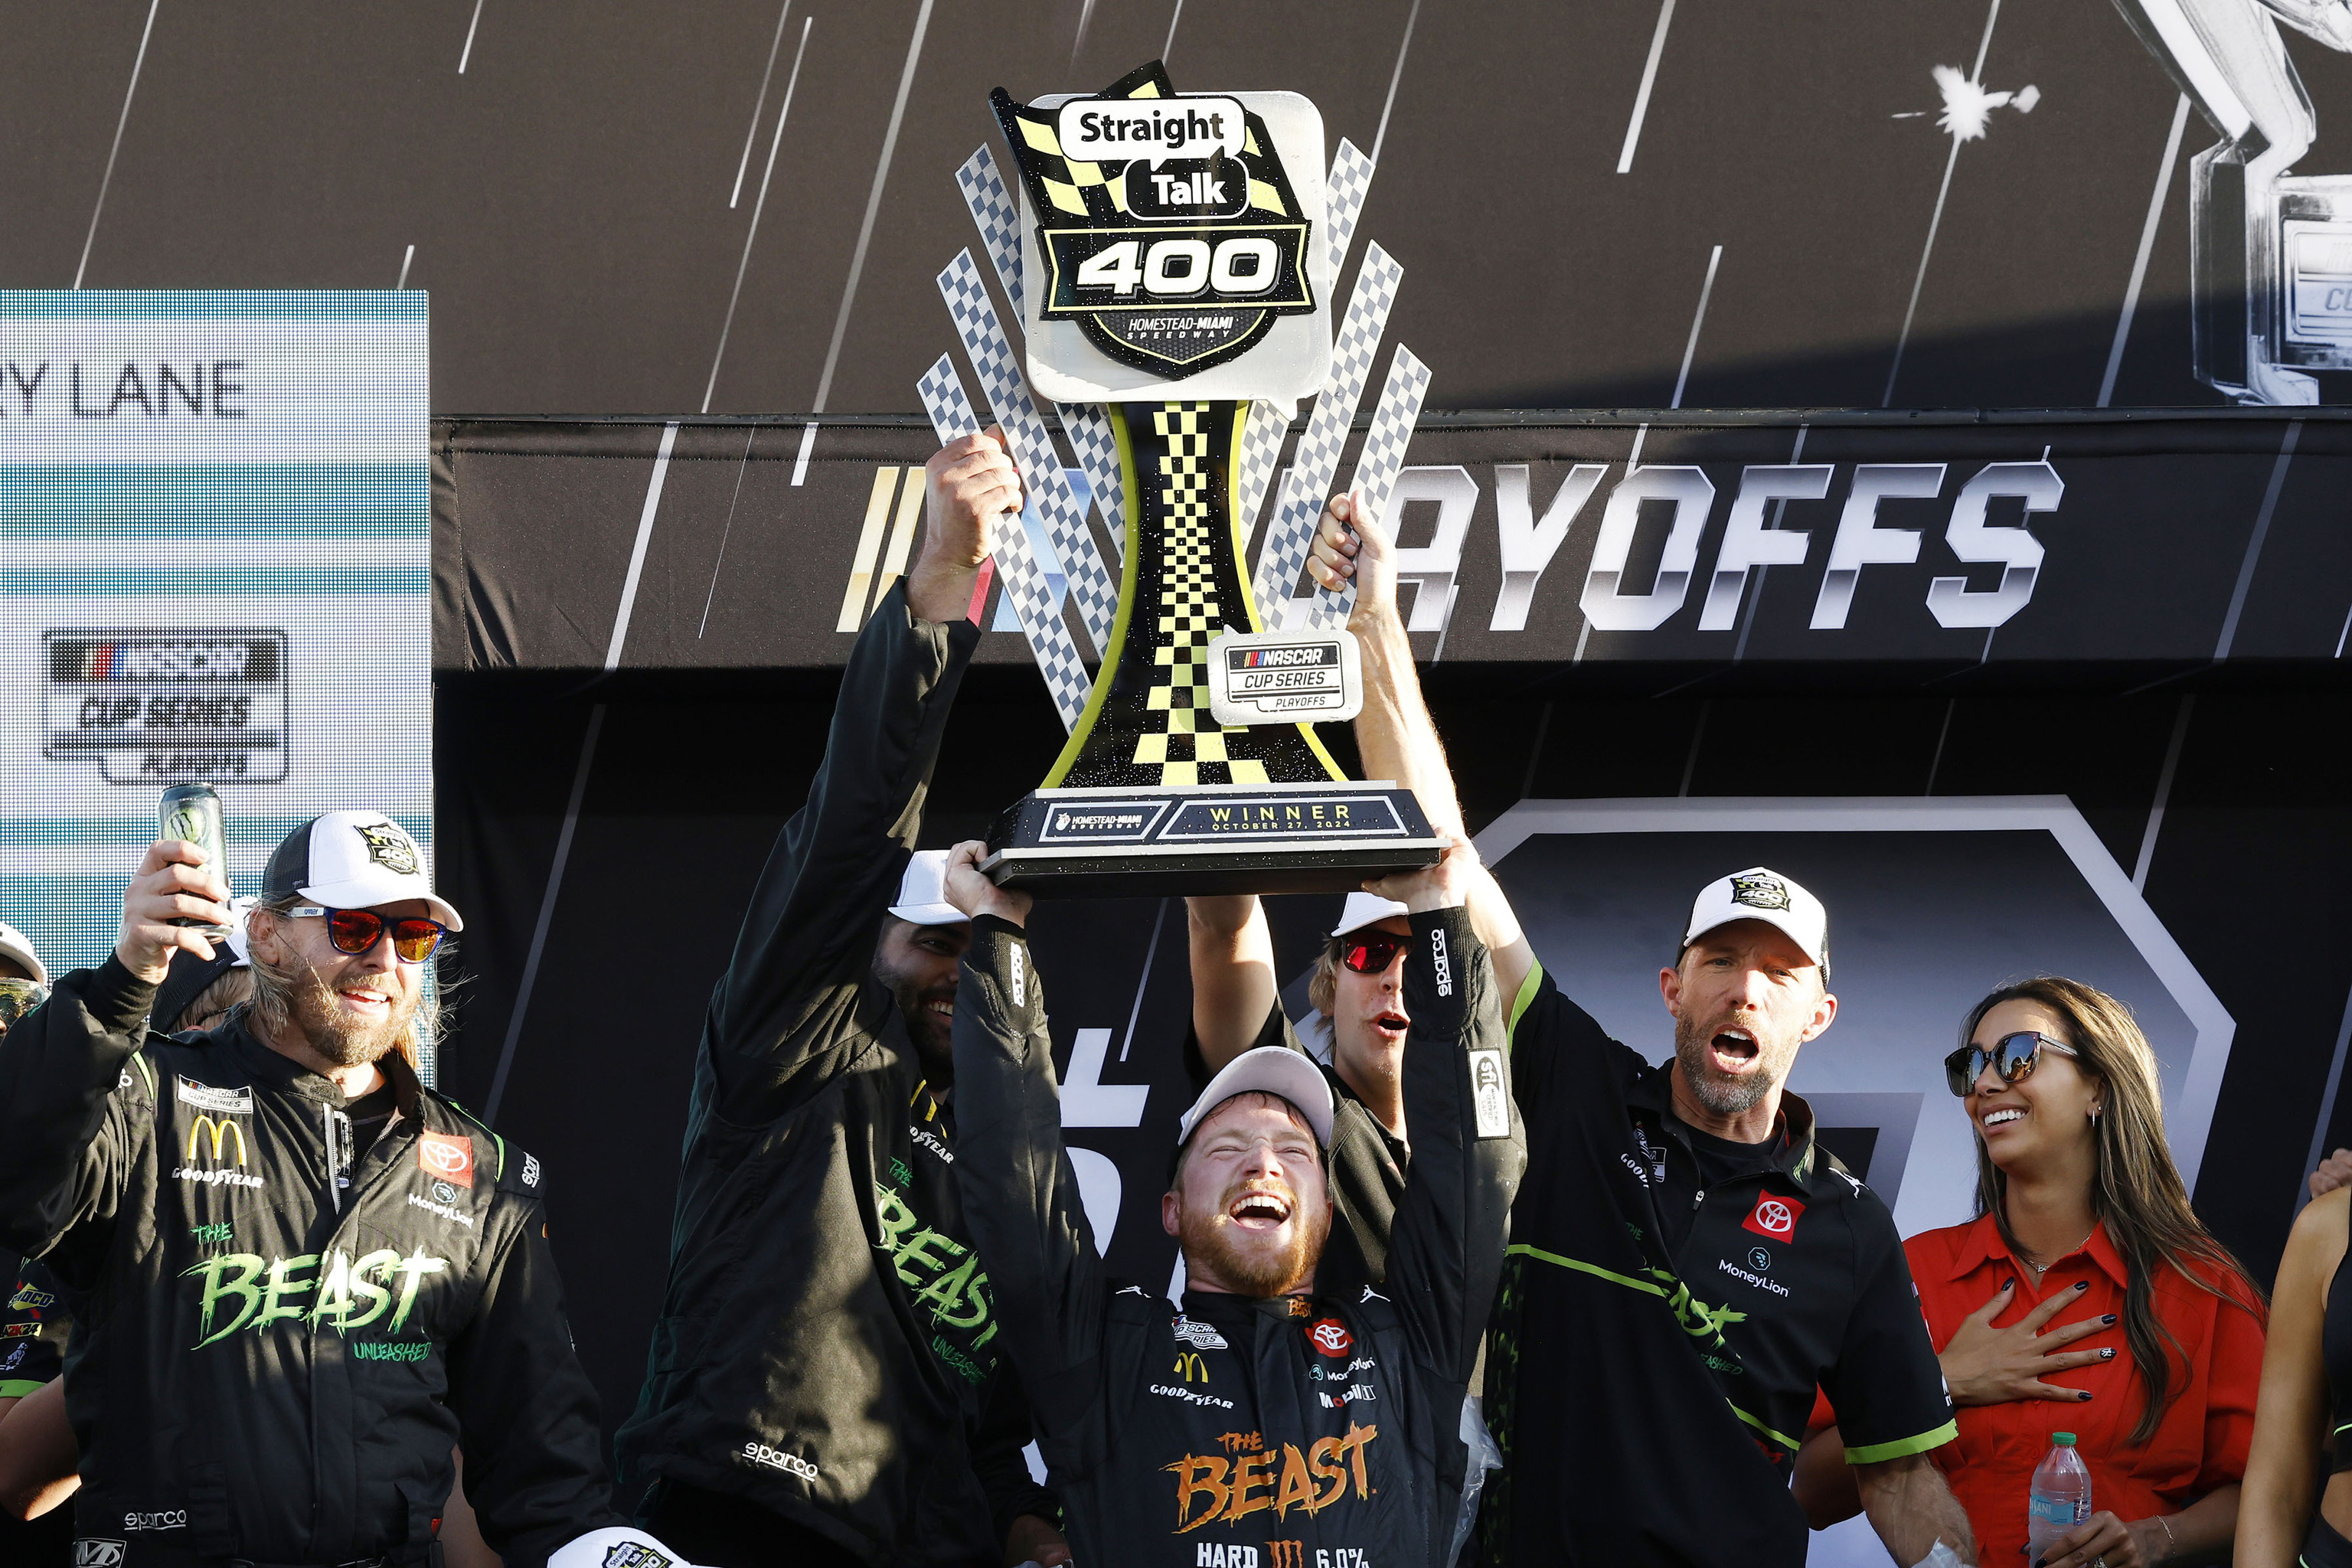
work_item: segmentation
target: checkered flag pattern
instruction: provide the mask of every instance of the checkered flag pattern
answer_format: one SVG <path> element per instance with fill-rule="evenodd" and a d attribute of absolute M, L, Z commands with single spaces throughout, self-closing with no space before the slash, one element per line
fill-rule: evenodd
<path fill-rule="evenodd" d="M 1370 157 L 1344 137 L 1340 142 L 1327 182 L 1326 206 L 1326 227 L 1330 264 L 1335 279 L 1344 263 L 1375 167 Z"/>
<path fill-rule="evenodd" d="M 1019 367 L 969 249 L 964 249 L 938 277 L 939 286 L 999 424 L 1003 426 L 1034 504 L 1057 552 L 1090 639 L 1098 652 L 1108 648 L 1117 610 L 1117 590 Z"/>
<path fill-rule="evenodd" d="M 1239 449 L 1236 483 L 1231 503 L 1235 534 L 1245 542 L 1254 533 L 1289 428 L 1289 405 L 1285 402 L 1260 400 L 1252 403 Z M 1265 600 L 1258 600 L 1259 624 L 1266 626 Z"/>
<path fill-rule="evenodd" d="M 991 147 L 984 142 L 958 170 L 955 176 L 1016 319 L 1024 316 L 1025 310 L 1022 283 L 1022 240 L 1018 208 L 1002 177 Z"/>
<path fill-rule="evenodd" d="M 1263 762 L 1227 755 L 1228 737 L 1246 738 L 1244 727 L 1220 727 L 1211 716 L 1205 671 L 1209 639 L 1226 629 L 1226 616 L 1218 593 L 1218 552 L 1231 548 L 1221 533 L 1211 492 L 1216 479 L 1209 420 L 1216 416 L 1207 402 L 1163 404 L 1150 415 L 1162 448 L 1157 479 L 1163 514 L 1155 641 L 1142 732 L 1138 734 L 1131 761 L 1142 768 L 1157 767 L 1161 786 L 1270 782 Z"/>
<path fill-rule="evenodd" d="M 1098 405 L 1068 404 L 1057 405 L 1065 432 L 1091 488 L 1097 508 L 1108 532 L 1112 560 L 1124 558 L 1126 500 L 1117 442 L 1106 410 Z"/>
<path fill-rule="evenodd" d="M 992 149 L 984 143 L 958 169 L 956 178 L 1016 320 L 1023 318 L 1022 247 L 1018 207 L 1003 179 Z M 1123 554 L 1125 523 L 1123 489 L 1116 444 L 1107 416 L 1098 405 L 1062 404 L 1059 408 L 1064 428 L 1087 480 L 1110 540 L 1113 559 Z"/>
<path fill-rule="evenodd" d="M 1396 349 L 1353 473 L 1351 489 L 1361 493 L 1368 515 L 1387 526 L 1392 495 L 1432 376 L 1428 367 L 1402 344 Z M 1339 594 L 1318 587 L 1309 621 L 1318 629 L 1326 630 L 1344 626 L 1356 600 L 1352 583 Z"/>
<path fill-rule="evenodd" d="M 1369 246 L 1334 343 L 1331 372 L 1297 447 L 1295 459 L 1259 556 L 1255 585 L 1258 604 L 1269 612 L 1289 601 L 1352 425 L 1402 276 L 1402 268 L 1375 242 Z"/>
<path fill-rule="evenodd" d="M 1055 607 L 1024 527 L 1016 517 L 998 527 L 992 555 L 1066 730 L 1075 730 L 1086 706 L 1092 685 L 1068 628 Z M 949 355 L 942 355 L 919 382 L 919 394 L 941 445 L 982 428 Z"/>

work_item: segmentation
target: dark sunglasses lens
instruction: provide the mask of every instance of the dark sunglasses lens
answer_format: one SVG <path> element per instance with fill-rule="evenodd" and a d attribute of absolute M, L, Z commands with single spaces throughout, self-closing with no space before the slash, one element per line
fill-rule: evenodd
<path fill-rule="evenodd" d="M 1956 1051 L 1947 1058 L 1944 1064 L 1948 1077 L 1948 1085 L 1953 1096 L 1964 1098 L 1970 1093 L 1977 1078 L 1981 1072 L 1985 1058 L 1985 1054 L 1971 1046 Z"/>
<path fill-rule="evenodd" d="M 373 948 L 383 933 L 383 922 L 370 910 L 331 910 L 326 918 L 331 942 L 337 951 L 352 955 L 364 954 Z"/>
<path fill-rule="evenodd" d="M 2037 1064 L 2041 1043 L 2040 1037 L 2032 1033 L 2016 1033 L 2004 1037 L 1996 1044 L 2001 1077 L 2007 1081 L 2014 1082 L 2031 1074 Z"/>
<path fill-rule="evenodd" d="M 1386 970 L 1400 952 L 1409 945 L 1409 941 L 1392 938 L 1379 938 L 1358 942 L 1349 945 L 1343 955 L 1343 961 L 1349 969 L 1361 973 L 1380 973 Z"/>
<path fill-rule="evenodd" d="M 47 994 L 45 988 L 36 982 L 10 978 L 0 981 L 0 1024 L 11 1024 L 38 1007 L 47 998 Z"/>
<path fill-rule="evenodd" d="M 422 918 L 410 918 L 394 921 L 392 929 L 395 952 L 401 960 L 413 963 L 421 963 L 434 952 L 443 934 L 443 928 L 435 922 Z"/>

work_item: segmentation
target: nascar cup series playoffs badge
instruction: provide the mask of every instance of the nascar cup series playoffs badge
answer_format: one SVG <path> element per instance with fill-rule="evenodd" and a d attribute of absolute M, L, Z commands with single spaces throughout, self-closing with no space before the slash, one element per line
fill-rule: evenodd
<path fill-rule="evenodd" d="M 1278 317 L 1311 313 L 1318 308 L 1307 268 L 1310 224 L 1263 119 L 1231 96 L 1176 97 L 1163 67 L 1155 60 L 1100 93 L 1045 108 L 1014 103 L 1001 88 L 991 95 L 1037 220 L 1044 319 L 1075 321 L 1099 351 L 1129 368 L 1171 380 L 1225 363 L 1259 343 Z"/>

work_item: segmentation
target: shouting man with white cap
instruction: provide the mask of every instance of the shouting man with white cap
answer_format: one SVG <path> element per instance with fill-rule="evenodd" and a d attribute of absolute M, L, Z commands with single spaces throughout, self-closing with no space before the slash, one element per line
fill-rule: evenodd
<path fill-rule="evenodd" d="M 1162 1225 L 1181 1240 L 1187 1278 L 1180 1302 L 1107 1279 L 1062 1137 L 1043 985 L 1024 939 L 1029 896 L 995 887 L 977 869 L 983 846 L 960 845 L 949 866 L 948 896 L 974 917 L 954 1019 L 964 1211 L 997 1293 L 1005 1344 L 1033 1394 L 1039 1447 L 1066 1505 L 1070 1544 L 1079 1563 L 1228 1568 L 1446 1568 L 1452 1559 L 1461 1476 L 1454 1434 L 1502 1256 L 1509 1203 L 1525 1155 L 1509 1094 L 1501 1005 L 1486 955 L 1460 904 L 1475 853 L 1457 841 L 1438 866 L 1381 884 L 1407 905 L 1412 942 L 1403 977 L 1413 1020 L 1402 1069 L 1423 1142 L 1393 1220 L 1386 1290 L 1327 1291 L 1318 1269 L 1333 1221 L 1324 1161 L 1336 1135 L 1332 1094 L 1307 1057 L 1282 1047 L 1245 1050 L 1226 1063 L 1181 1120 Z"/>
<path fill-rule="evenodd" d="M 1529 1154 L 1486 1366 L 1486 1409 L 1507 1463 L 1485 1497 L 1480 1543 L 1486 1563 L 1798 1568 L 1807 1554 L 1807 1528 L 1788 1483 L 1818 1387 L 1834 1405 L 1868 1515 L 1898 1564 L 1972 1563 L 1976 1548 L 1965 1517 L 1927 1456 L 1957 1432 L 1893 1220 L 1882 1202 L 1816 1143 L 1811 1110 L 1784 1086 L 1800 1048 L 1834 1020 L 1827 917 L 1821 901 L 1789 876 L 1756 866 L 1703 888 L 1658 983 L 1675 1051 L 1659 1066 L 1614 1039 L 1557 988 L 1493 879 L 1481 871 L 1466 897 L 1508 1007 L 1514 1091 L 1526 1117 Z M 1396 608 L 1393 545 L 1352 497 L 1326 509 L 1309 570 L 1324 588 L 1354 587 L 1367 695 L 1356 732 L 1367 772 L 1408 784 L 1440 831 L 1461 831 L 1461 811 Z"/>
<path fill-rule="evenodd" d="M 638 1406 L 616 1436 L 624 1491 L 644 1524 L 710 1568 L 857 1564 L 958 1568 L 1067 1558 L 1021 1455 L 1030 1432 L 1017 1388 L 1000 1369 L 1002 1325 L 961 1215 L 950 1023 L 969 923 L 941 895 L 944 853 L 911 854 L 951 702 L 981 636 L 968 614 L 992 525 L 1020 504 L 1021 484 L 997 435 L 960 437 L 929 461 L 927 523 L 916 564 L 883 595 L 847 659 L 824 755 L 803 807 L 786 823 L 753 890 L 730 963 L 713 992 L 695 1060 L 667 1286 Z"/>
<path fill-rule="evenodd" d="M 1255 896 L 1190 897 L 1187 900 L 1192 987 L 1192 1031 L 1186 1047 L 1187 1066 L 1200 1084 L 1246 1050 L 1274 1046 L 1313 1055 L 1334 1099 L 1335 1119 L 1328 1160 L 1335 1223 L 1318 1278 L 1327 1290 L 1348 1291 L 1385 1279 L 1389 1233 L 1411 1160 L 1402 1079 L 1403 1050 L 1411 1019 L 1403 995 L 1403 973 L 1413 939 L 1405 905 L 1365 891 L 1349 893 L 1338 921 L 1326 939 L 1307 986 L 1319 1038 L 1302 1046 L 1283 1012 L 1276 984 L 1274 949 L 1264 908 Z"/>
<path fill-rule="evenodd" d="M 295 1567 L 432 1563 L 460 1444 L 481 1533 L 512 1568 L 578 1560 L 566 1544 L 618 1529 L 600 1447 L 596 1397 L 573 1352 L 546 1229 L 542 1166 L 420 1083 L 408 1057 L 427 963 L 460 917 L 432 888 L 417 842 L 382 812 L 337 810 L 300 825 L 274 852 L 247 925 L 256 994 L 210 1030 L 167 1036 L 150 1026 L 158 990 L 177 953 L 215 959 L 202 926 L 232 924 L 226 869 L 178 839 L 153 844 L 125 894 L 118 943 L 101 966 L 60 976 L 50 999 L 0 1042 L 0 1238 L 45 1261 L 65 1288 L 81 1292 L 86 1341 L 66 1379 L 67 1409 L 81 1457 L 76 1561 L 118 1568 L 205 1568 L 240 1562 Z M 635 1537 L 647 1563 L 673 1561 L 648 1538 Z"/>

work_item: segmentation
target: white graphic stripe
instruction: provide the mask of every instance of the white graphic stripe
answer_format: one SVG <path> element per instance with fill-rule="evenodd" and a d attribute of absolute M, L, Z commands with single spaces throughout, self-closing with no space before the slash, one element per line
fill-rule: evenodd
<path fill-rule="evenodd" d="M 75 290 L 81 288 L 121 142 L 161 0 L 151 0 L 151 5 L 144 26 L 110 150 L 73 284 Z"/>
<path fill-rule="evenodd" d="M 2110 405 L 2166 199 L 2175 174 L 2186 121 L 2192 103 L 2189 95 L 2183 92 L 2178 99 L 2158 174 L 2145 221 L 2126 296 L 2096 403 L 2103 409 Z"/>
<path fill-rule="evenodd" d="M 852 260 L 812 411 L 819 415 L 824 411 L 870 243 L 888 172 L 935 0 L 922 0 L 906 58 Z"/>
<path fill-rule="evenodd" d="M 1270 609 L 1289 601 L 1347 439 L 1402 277 L 1402 268 L 1376 243 L 1370 244 L 1334 344 L 1331 374 L 1318 399 L 1297 450 L 1260 555 L 1254 584 L 1258 604 Z"/>
<path fill-rule="evenodd" d="M 1394 489 L 1430 384 L 1431 371 L 1407 347 L 1397 347 L 1353 474 L 1350 489 L 1361 496 L 1366 513 L 1395 535 L 1389 513 Z M 1357 597 L 1353 583 L 1338 594 L 1318 587 L 1310 621 L 1320 630 L 1344 626 Z"/>
<path fill-rule="evenodd" d="M 738 205 L 741 187 L 748 170 L 750 153 L 755 142 L 757 127 L 763 116 L 765 97 L 772 83 L 773 67 L 780 52 L 781 41 L 789 14 L 791 0 L 786 0 L 782 8 L 752 113 L 747 127 L 747 134 L 729 204 L 730 211 Z"/>
<path fill-rule="evenodd" d="M 1661 58 L 1670 28 L 1675 0 L 1662 0 L 1662 5 L 1616 169 L 1620 175 L 1630 172 L 1645 118 Z"/>
<path fill-rule="evenodd" d="M 804 18 L 803 29 L 781 107 L 754 210 L 750 222 L 743 248 L 701 407 L 703 414 L 709 412 L 749 261 L 768 193 L 814 17 Z"/>
<path fill-rule="evenodd" d="M 1066 729 L 1074 729 L 1084 710 L 1091 684 L 1067 626 L 1055 608 L 1019 516 L 1010 514 L 998 526 L 993 542 L 993 555 L 1037 662 Z M 941 355 L 919 384 L 919 393 L 941 444 L 982 428 L 949 356 Z"/>
<path fill-rule="evenodd" d="M 665 426 L 627 568 L 620 603 L 603 668 L 610 671 L 617 667 L 625 641 L 643 569 L 679 424 L 674 421 Z"/>
<path fill-rule="evenodd" d="M 1003 426 L 1030 498 L 1057 553 L 1089 637 L 1098 653 L 1108 647 L 1117 611 L 1117 591 L 1027 385 L 968 248 L 938 275 L 938 284 L 998 423 Z"/>

